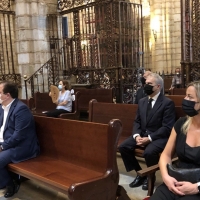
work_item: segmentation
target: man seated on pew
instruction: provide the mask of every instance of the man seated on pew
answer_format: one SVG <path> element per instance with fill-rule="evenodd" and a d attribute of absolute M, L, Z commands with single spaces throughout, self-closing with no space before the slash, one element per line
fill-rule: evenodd
<path fill-rule="evenodd" d="M 137 90 L 135 98 L 134 104 L 138 104 L 139 100 L 142 98 L 147 96 L 147 95 L 144 90 L 144 86 L 146 81 L 147 76 L 152 72 L 150 71 L 145 71 L 145 72 L 141 78 L 141 80 L 142 86 Z"/>
<path fill-rule="evenodd" d="M 157 164 L 159 160 L 159 155 L 163 150 L 166 144 L 170 134 L 172 128 L 175 122 L 175 109 L 174 102 L 168 98 L 163 95 L 161 91 L 163 87 L 163 80 L 158 74 L 152 73 L 147 76 L 146 83 L 144 89 L 148 96 L 140 99 L 138 106 L 137 114 L 134 122 L 134 126 L 133 131 L 131 136 L 127 139 L 119 146 L 119 150 L 124 163 L 125 167 L 128 172 L 132 170 L 138 171 L 142 169 L 139 163 L 134 155 L 134 150 L 139 147 L 144 148 L 144 152 L 143 156 L 145 160 L 147 167 Z M 136 176 L 133 182 L 128 185 L 131 187 L 137 187 L 141 185 L 143 190 L 148 190 L 148 182 L 146 177 Z"/>
<path fill-rule="evenodd" d="M 40 150 L 36 134 L 35 127 L 34 119 L 31 113 L 29 108 L 22 102 L 18 98 L 18 88 L 15 83 L 9 82 L 0 82 L 0 104 L 1 102 L 0 111 L 0 190 L 6 187 L 6 191 L 4 197 L 7 198 L 12 196 L 19 190 L 20 184 L 18 176 L 16 174 L 12 174 L 8 171 L 7 166 L 10 163 L 17 163 L 37 156 Z"/>

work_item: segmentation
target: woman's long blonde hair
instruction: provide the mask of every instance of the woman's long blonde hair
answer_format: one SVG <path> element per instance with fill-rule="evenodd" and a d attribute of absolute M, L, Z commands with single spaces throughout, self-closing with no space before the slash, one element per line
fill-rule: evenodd
<path fill-rule="evenodd" d="M 199 103 L 200 101 L 200 81 L 196 81 L 189 83 L 187 86 L 187 88 L 191 86 L 193 86 L 195 89 L 198 101 Z M 183 125 L 182 128 L 183 133 L 186 134 L 188 131 L 192 121 L 192 117 L 187 116 L 187 119 Z"/>

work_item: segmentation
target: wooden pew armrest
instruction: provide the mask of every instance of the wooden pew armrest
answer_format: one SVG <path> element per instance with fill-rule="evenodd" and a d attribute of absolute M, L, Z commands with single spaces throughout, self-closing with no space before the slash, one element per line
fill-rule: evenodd
<path fill-rule="evenodd" d="M 150 174 L 155 173 L 158 169 L 159 171 L 159 167 L 157 163 L 156 165 L 154 165 L 150 167 L 148 167 L 144 169 L 138 171 L 137 174 L 142 177 L 145 176 L 152 175 Z M 172 159 L 172 163 L 178 160 L 178 158 L 176 157 Z"/>

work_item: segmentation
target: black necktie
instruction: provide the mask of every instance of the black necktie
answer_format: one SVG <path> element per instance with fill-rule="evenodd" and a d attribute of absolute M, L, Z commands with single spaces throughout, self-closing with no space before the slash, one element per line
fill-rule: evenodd
<path fill-rule="evenodd" d="M 152 108 L 152 103 L 153 99 L 151 97 L 148 102 L 147 111 L 147 117 L 150 112 Z"/>

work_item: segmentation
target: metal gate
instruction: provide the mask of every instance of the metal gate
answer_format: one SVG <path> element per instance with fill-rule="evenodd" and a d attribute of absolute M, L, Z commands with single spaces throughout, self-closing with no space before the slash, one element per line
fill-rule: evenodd
<path fill-rule="evenodd" d="M 115 87 L 117 92 L 118 102 L 133 103 L 133 94 L 137 87 L 138 71 L 139 67 L 144 67 L 143 58 L 143 44 L 142 7 L 140 4 L 135 4 L 122 1 L 118 2 L 96 3 L 87 4 L 87 6 L 80 6 L 60 12 L 65 19 L 65 25 L 63 22 L 63 28 L 65 53 L 64 58 L 65 62 L 60 66 L 67 75 L 75 74 L 77 77 L 77 83 L 82 84 L 91 84 L 100 87 L 106 88 Z"/>
<path fill-rule="evenodd" d="M 67 10 L 62 10 L 59 15 L 48 15 L 48 24 L 50 47 L 52 56 L 50 60 L 46 63 L 33 75 L 29 79 L 25 80 L 25 84 L 31 84 L 31 90 L 32 96 L 35 91 L 33 85 L 39 85 L 38 80 L 41 80 L 43 91 L 46 83 L 50 86 L 52 84 L 57 85 L 59 80 L 63 78 L 67 79 L 75 76 L 75 83 L 82 84 L 89 84 L 94 88 L 115 88 L 117 102 L 129 103 L 133 103 L 134 92 L 137 90 L 140 69 L 143 69 L 143 38 L 142 15 L 142 6 L 139 4 L 130 3 L 122 1 L 117 2 L 102 0 L 93 2 L 91 1 L 73 0 L 66 1 L 62 0 L 57 2 L 62 9 L 67 8 Z M 47 74 L 48 80 L 46 80 L 44 74 Z M 37 78 L 40 74 L 41 78 Z"/>
<path fill-rule="evenodd" d="M 182 54 L 181 61 L 182 69 L 186 75 L 186 80 L 185 84 L 189 83 L 190 81 L 199 80 L 200 78 L 200 14 L 199 10 L 200 6 L 200 1 L 198 0 L 181 0 L 181 17 L 182 21 L 181 25 L 182 29 Z"/>
<path fill-rule="evenodd" d="M 4 1 L 0 3 L 0 81 L 3 80 L 8 80 L 13 81 L 19 85 L 20 87 L 21 85 L 21 75 L 15 73 L 16 61 L 16 56 L 14 52 L 14 42 L 15 34 L 14 36 L 15 30 L 15 14 L 13 11 L 9 11 L 10 7 L 10 1 Z"/>

